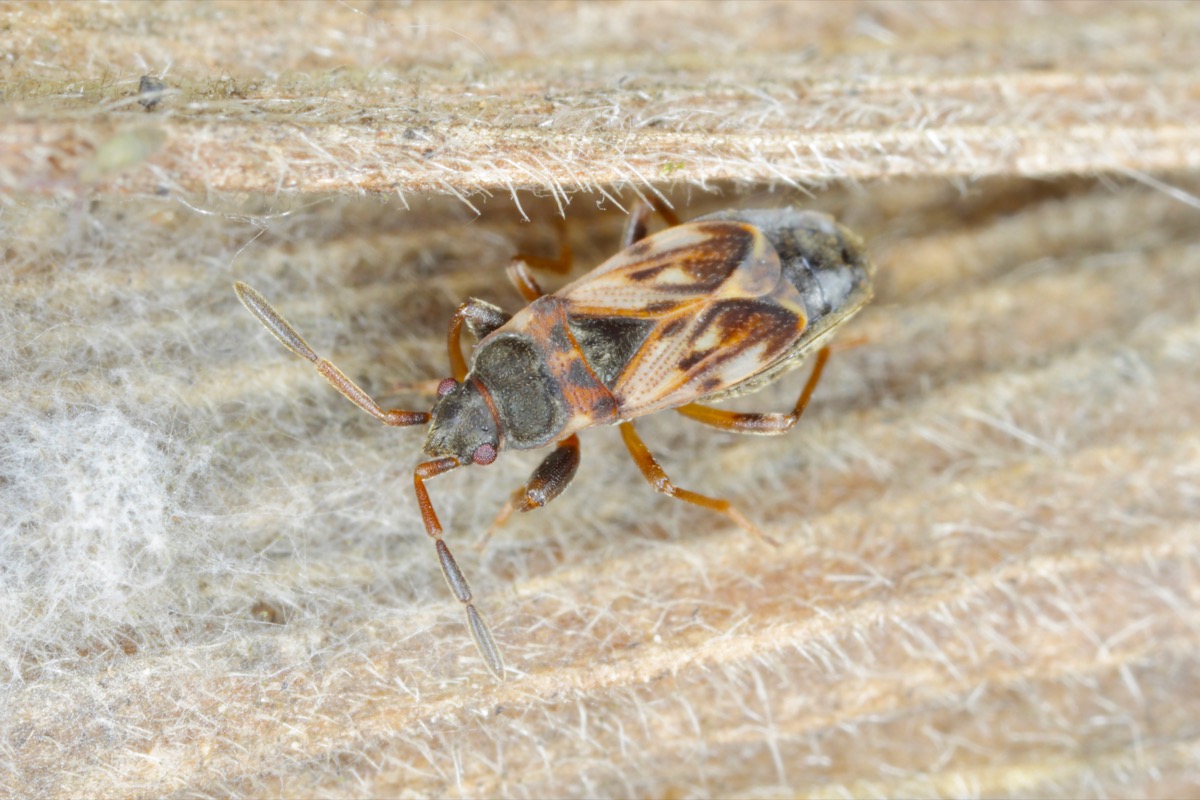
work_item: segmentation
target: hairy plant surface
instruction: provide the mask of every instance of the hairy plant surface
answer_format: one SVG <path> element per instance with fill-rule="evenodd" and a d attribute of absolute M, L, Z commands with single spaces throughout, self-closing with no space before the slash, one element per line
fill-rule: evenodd
<path fill-rule="evenodd" d="M 0 790 L 5 796 L 1191 796 L 1200 792 L 1200 370 L 1200 202 L 1196 8 L 1181 4 L 453 4 L 28 4 L 9 5 L 0 155 Z M 731 499 L 782 546 L 768 548 L 722 518 L 654 493 L 609 428 L 585 433 L 577 481 L 549 507 L 514 519 L 477 555 L 469 547 L 543 454 L 515 454 L 429 482 L 430 492 L 513 672 L 503 686 L 489 679 L 440 575 L 411 492 L 422 432 L 382 428 L 286 351 L 236 302 L 231 281 L 248 280 L 352 379 L 401 408 L 429 403 L 401 385 L 446 376 L 445 323 L 468 295 L 517 309 L 503 266 L 515 251 L 552 255 L 561 211 L 579 274 L 612 254 L 632 202 L 659 191 L 687 218 L 728 206 L 802 205 L 831 212 L 866 239 L 879 269 L 877 298 L 848 328 L 806 415 L 788 437 L 732 437 L 667 413 L 638 427 L 677 484 Z M 789 409 L 805 377 L 801 372 L 730 405 L 743 410 Z"/>

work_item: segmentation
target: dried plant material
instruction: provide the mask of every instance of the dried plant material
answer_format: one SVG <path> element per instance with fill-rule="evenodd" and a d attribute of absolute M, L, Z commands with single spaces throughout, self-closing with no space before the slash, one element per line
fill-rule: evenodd
<path fill-rule="evenodd" d="M 479 194 L 530 187 L 559 197 L 629 185 L 652 192 L 654 182 L 819 184 L 830 179 L 915 175 L 1054 174 L 1122 169 L 1165 170 L 1200 166 L 1200 98 L 1193 55 L 1200 47 L 1200 7 L 1178 3 L 837 3 L 641 4 L 541 4 L 355 5 L 350 3 L 113 5 L 101 7 L 18 5 L 10 13 L 11 63 L 6 99 L 10 112 L 0 126 L 0 191 L 73 192 L 94 151 L 145 121 L 137 86 L 149 66 L 175 95 L 157 114 L 167 143 L 144 167 L 107 177 L 106 191 L 341 191 L 454 193 L 477 205 Z"/>
<path fill-rule="evenodd" d="M 1200 180 L 1196 172 L 1195 8 L 1182 4 L 671 4 L 435 5 L 11 4 L 0 147 L 0 682 L 0 796 L 146 796 L 1194 796 L 1199 792 L 1200 568 Z M 372 393 L 445 372 L 446 318 L 468 295 L 518 308 L 502 270 L 513 252 L 553 253 L 560 207 L 580 271 L 611 255 L 635 194 L 659 190 L 688 218 L 723 207 L 804 205 L 830 213 L 863 236 L 878 267 L 877 299 L 843 331 L 863 344 L 835 354 L 803 420 L 783 439 L 728 437 L 673 416 L 638 429 L 681 485 L 730 497 L 782 545 L 770 550 L 725 520 L 650 492 L 612 429 L 592 431 L 576 483 L 550 507 L 515 519 L 477 557 L 467 546 L 537 461 L 530 455 L 431 483 L 445 524 L 514 671 L 504 686 L 489 680 L 429 555 L 410 487 L 420 434 L 384 428 L 355 410 L 246 316 L 229 285 L 248 279 L 283 308 L 309 341 Z M 165 133 L 161 150 L 139 150 L 85 188 L 79 174 L 103 143 L 149 124 Z M 803 374 L 729 404 L 744 411 L 790 408 Z M 838 184 L 809 199 L 785 184 L 908 173 L 958 176 Z M 168 87 L 152 114 L 136 88 L 147 73 Z M 846 143 L 774 159 L 773 141 Z M 891 135 L 946 145 L 944 156 L 896 148 Z M 374 187 L 398 200 L 320 194 L 328 188 Z M 546 153 L 580 153 L 567 181 Z M 268 194 L 177 193 L 259 187 Z"/>

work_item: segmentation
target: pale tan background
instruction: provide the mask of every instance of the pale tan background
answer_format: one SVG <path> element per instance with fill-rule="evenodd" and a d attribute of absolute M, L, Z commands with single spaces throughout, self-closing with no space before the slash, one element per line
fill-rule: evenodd
<path fill-rule="evenodd" d="M 0 120 L 0 675 L 0 794 L 20 796 L 1197 796 L 1200 711 L 1200 433 L 1200 75 L 1200 7 L 1182 4 L 362 4 L 60 4 L 5 5 Z M 731 497 L 784 545 L 773 552 L 712 516 L 653 494 L 607 428 L 585 437 L 578 481 L 553 507 L 513 522 L 480 557 L 469 546 L 538 457 L 522 453 L 433 482 L 430 489 L 513 671 L 503 687 L 486 677 L 424 539 L 410 489 L 421 433 L 380 429 L 269 337 L 233 298 L 231 280 L 251 280 L 326 354 L 373 391 L 445 373 L 444 322 L 468 294 L 516 307 L 502 267 L 517 248 L 550 254 L 560 208 L 581 270 L 610 254 L 629 204 L 658 190 L 688 217 L 728 205 L 803 205 L 830 210 L 866 237 L 880 269 L 878 301 L 846 332 L 864 343 L 837 355 L 801 426 L 785 439 L 734 438 L 664 415 L 641 429 L 679 484 Z M 798 374 L 738 406 L 784 409 L 804 380 Z M 152 112 L 136 103 L 140 75 L 160 75 L 168 91 Z"/>

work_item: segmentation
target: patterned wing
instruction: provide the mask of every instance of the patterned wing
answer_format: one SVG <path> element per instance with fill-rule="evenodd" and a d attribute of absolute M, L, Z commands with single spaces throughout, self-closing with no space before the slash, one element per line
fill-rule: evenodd
<path fill-rule="evenodd" d="M 564 300 L 572 329 L 596 373 L 617 400 L 620 418 L 628 419 L 658 410 L 678 406 L 752 378 L 786 355 L 808 326 L 802 298 L 792 284 L 783 278 L 779 257 L 758 228 L 741 222 L 715 221 L 678 226 L 643 240 L 556 294 Z"/>
<path fill-rule="evenodd" d="M 650 335 L 610 389 L 623 418 L 631 418 L 663 409 L 673 408 L 734 387 L 768 369 L 790 353 L 807 328 L 807 321 L 798 292 L 786 281 L 778 294 L 795 297 L 767 297 L 718 300 L 701 307 L 669 336 Z"/>
<path fill-rule="evenodd" d="M 757 297 L 770 292 L 779 282 L 783 270 L 778 255 L 759 229 L 746 223 L 729 221 L 711 221 L 675 226 L 648 237 L 612 257 L 594 270 L 555 293 L 567 302 L 570 315 L 595 317 L 616 316 L 642 318 L 661 318 L 690 305 L 707 302 L 720 297 Z"/>

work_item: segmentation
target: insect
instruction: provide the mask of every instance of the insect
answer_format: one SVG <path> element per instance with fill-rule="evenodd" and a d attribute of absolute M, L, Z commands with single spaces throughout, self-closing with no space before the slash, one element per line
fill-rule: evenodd
<path fill-rule="evenodd" d="M 569 250 L 557 261 L 515 256 L 508 274 L 529 305 L 511 316 L 492 304 L 472 297 L 457 308 L 449 324 L 448 346 L 451 375 L 438 383 L 432 411 L 385 410 L 330 362 L 320 357 L 260 294 L 240 281 L 234 288 L 243 305 L 293 352 L 314 364 L 318 372 L 352 402 L 387 426 L 429 425 L 422 451 L 431 458 L 414 468 L 415 493 L 426 532 L 433 541 L 443 575 L 465 610 L 469 631 L 487 667 L 497 679 L 504 680 L 503 658 L 488 625 L 475 607 L 471 589 L 442 535 L 444 531 L 426 489 L 426 481 L 462 466 L 492 464 L 503 449 L 554 448 L 499 512 L 497 526 L 514 511 L 525 512 L 547 505 L 569 485 L 580 462 L 579 430 L 603 424 L 618 424 L 625 445 L 643 476 L 657 491 L 721 513 L 746 530 L 767 538 L 728 501 L 683 489 L 672 483 L 634 429 L 634 419 L 667 408 L 725 432 L 783 434 L 797 422 L 813 393 L 829 355 L 828 337 L 871 298 L 873 269 L 860 238 L 825 214 L 791 208 L 718 212 L 682 224 L 666 206 L 641 204 L 632 212 L 623 237 L 623 249 L 590 272 L 553 293 L 545 295 L 529 270 L 532 265 L 568 268 Z M 739 413 L 699 404 L 755 391 L 799 364 L 816 349 L 815 365 L 791 412 Z M 469 365 L 460 344 L 463 326 L 477 339 Z M 657 211 L 669 227 L 647 236 L 650 216 Z"/>

